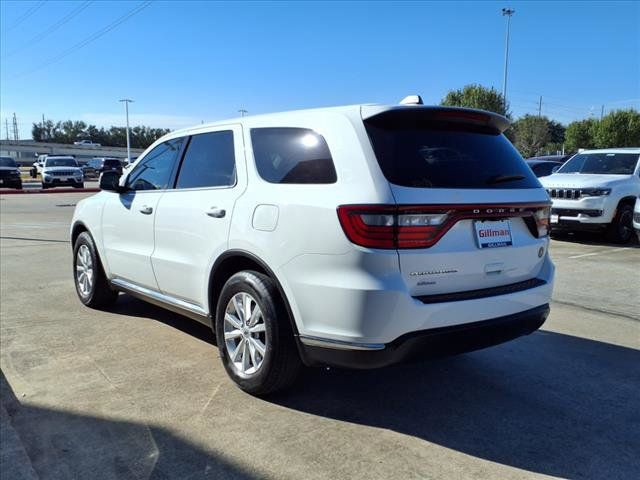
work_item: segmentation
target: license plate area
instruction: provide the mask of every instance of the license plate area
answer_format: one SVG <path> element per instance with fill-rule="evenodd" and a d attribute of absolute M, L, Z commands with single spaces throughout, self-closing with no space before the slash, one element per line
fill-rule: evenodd
<path fill-rule="evenodd" d="M 509 219 L 505 219 L 503 220 L 498 220 L 474 221 L 474 227 L 478 248 L 494 248 L 512 246 L 511 224 Z"/>

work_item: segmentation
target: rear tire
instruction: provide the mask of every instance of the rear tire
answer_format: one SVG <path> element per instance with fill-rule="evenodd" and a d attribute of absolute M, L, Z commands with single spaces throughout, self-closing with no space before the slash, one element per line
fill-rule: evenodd
<path fill-rule="evenodd" d="M 85 305 L 91 308 L 100 309 L 111 307 L 118 297 L 118 291 L 112 289 L 105 274 L 93 240 L 90 234 L 85 231 L 79 235 L 74 245 L 73 254 L 73 268 L 74 282 L 79 299 Z"/>
<path fill-rule="evenodd" d="M 290 320 L 275 283 L 269 276 L 253 271 L 242 271 L 233 275 L 225 284 L 219 297 L 216 312 L 215 330 L 220 356 L 228 375 L 243 390 L 253 395 L 262 396 L 284 389 L 293 383 L 301 370 L 302 366 L 298 353 Z"/>
<path fill-rule="evenodd" d="M 633 213 L 633 207 L 627 204 L 623 204 L 618 207 L 616 214 L 606 233 L 607 239 L 615 243 L 624 244 L 629 242 L 634 231 L 632 223 Z"/>

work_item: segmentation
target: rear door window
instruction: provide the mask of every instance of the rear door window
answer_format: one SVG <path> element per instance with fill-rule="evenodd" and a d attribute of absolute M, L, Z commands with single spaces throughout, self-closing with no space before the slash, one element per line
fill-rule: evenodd
<path fill-rule="evenodd" d="M 406 120 L 396 117 L 392 120 L 373 118 L 364 122 L 381 169 L 389 182 L 401 186 L 423 188 L 501 189 L 528 188 L 539 188 L 540 183 L 514 147 L 503 135 L 492 130 L 461 124 L 440 123 L 432 121 L 416 121 L 412 118 Z"/>
<path fill-rule="evenodd" d="M 233 132 L 229 130 L 199 134 L 192 136 L 187 148 L 178 176 L 176 188 L 220 187 L 236 185 L 236 170 Z"/>
<path fill-rule="evenodd" d="M 251 130 L 251 137 L 256 166 L 259 174 L 266 182 L 284 184 L 326 184 L 335 183 L 337 179 L 336 171 L 330 151 L 324 137 L 310 129 L 302 128 L 256 128 Z"/>

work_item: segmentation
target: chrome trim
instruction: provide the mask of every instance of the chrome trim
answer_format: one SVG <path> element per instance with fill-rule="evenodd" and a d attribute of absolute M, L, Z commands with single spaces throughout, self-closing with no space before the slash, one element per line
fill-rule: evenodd
<path fill-rule="evenodd" d="M 117 278 L 111 280 L 111 285 L 132 291 L 144 296 L 149 297 L 163 303 L 177 307 L 205 317 L 208 316 L 204 309 L 195 304 L 178 299 L 145 287 L 140 286 L 122 279 Z"/>
<path fill-rule="evenodd" d="M 301 336 L 298 337 L 304 345 L 343 350 L 357 350 L 372 351 L 385 349 L 385 344 L 365 343 L 357 343 L 323 338 L 310 336 Z"/>

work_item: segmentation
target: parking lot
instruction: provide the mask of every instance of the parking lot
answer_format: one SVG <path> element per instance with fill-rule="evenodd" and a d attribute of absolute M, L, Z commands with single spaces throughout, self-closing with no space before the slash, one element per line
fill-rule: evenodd
<path fill-rule="evenodd" d="M 551 253 L 558 269 L 551 316 L 540 331 L 501 346 L 446 359 L 369 371 L 309 370 L 291 391 L 265 400 L 246 395 L 231 383 L 220 363 L 212 334 L 202 325 L 121 294 L 114 311 L 100 312 L 84 308 L 76 297 L 72 279 L 68 228 L 75 203 L 89 193 L 64 194 L 0 196 L 1 238 L 0 248 L 1 292 L 0 350 L 1 426 L 0 470 L 3 479 L 42 478 L 146 479 L 151 478 L 382 478 L 527 478 L 548 476 L 568 478 L 640 478 L 640 250 L 637 243 L 621 247 L 604 243 L 597 236 L 584 235 L 552 240 Z"/>

